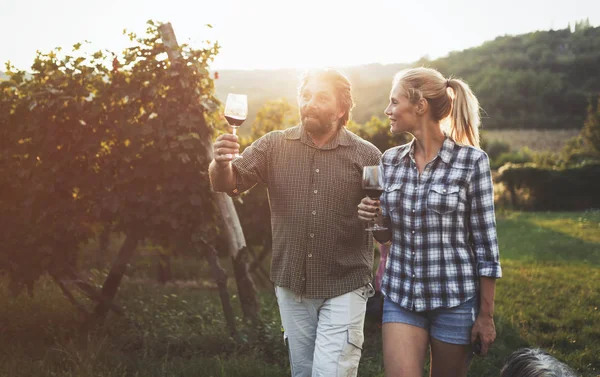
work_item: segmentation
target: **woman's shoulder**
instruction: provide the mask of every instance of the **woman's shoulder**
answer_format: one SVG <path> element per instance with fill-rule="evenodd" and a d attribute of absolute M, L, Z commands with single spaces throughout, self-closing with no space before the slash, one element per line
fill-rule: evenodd
<path fill-rule="evenodd" d="M 412 142 L 408 142 L 408 143 L 398 146 L 389 149 L 384 152 L 382 156 L 382 163 L 388 163 L 397 162 L 409 152 Z"/>
<path fill-rule="evenodd" d="M 456 143 L 455 142 L 454 158 L 453 160 L 458 163 L 469 165 L 472 165 L 484 159 L 489 159 L 487 154 L 485 151 L 478 147 Z"/>

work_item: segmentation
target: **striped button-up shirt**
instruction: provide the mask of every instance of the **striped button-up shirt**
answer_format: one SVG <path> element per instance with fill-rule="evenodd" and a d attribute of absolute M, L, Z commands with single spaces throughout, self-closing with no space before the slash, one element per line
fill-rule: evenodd
<path fill-rule="evenodd" d="M 267 185 L 270 204 L 273 241 L 271 280 L 277 285 L 309 298 L 331 298 L 351 291 L 365 285 L 372 280 L 373 250 L 371 235 L 365 231 L 365 224 L 358 219 L 357 206 L 364 196 L 361 184 L 363 165 L 379 165 L 381 153 L 375 146 L 343 128 L 325 146 L 317 147 L 301 125 L 286 130 L 269 132 L 243 151 L 242 158 L 234 160 L 233 165 L 237 181 L 236 193 L 244 192 L 259 182 Z"/>
<path fill-rule="evenodd" d="M 455 307 L 478 294 L 479 277 L 500 278 L 501 272 L 495 222 L 493 187 L 488 157 L 481 149 L 456 144 L 451 138 L 446 138 L 437 156 L 425 166 L 420 175 L 414 159 L 414 141 L 386 151 L 382 158 L 382 166 L 385 179 L 385 190 L 381 198 L 382 212 L 392 224 L 392 244 L 382 284 L 382 292 L 391 300 L 408 309 L 416 311 L 427 311 L 442 307 Z"/>

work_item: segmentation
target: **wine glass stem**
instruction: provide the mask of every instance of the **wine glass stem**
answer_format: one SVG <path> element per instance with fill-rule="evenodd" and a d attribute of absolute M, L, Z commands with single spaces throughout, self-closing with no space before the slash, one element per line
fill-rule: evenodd
<path fill-rule="evenodd" d="M 232 127 L 232 134 L 235 135 L 236 135 L 236 133 L 237 127 Z"/>

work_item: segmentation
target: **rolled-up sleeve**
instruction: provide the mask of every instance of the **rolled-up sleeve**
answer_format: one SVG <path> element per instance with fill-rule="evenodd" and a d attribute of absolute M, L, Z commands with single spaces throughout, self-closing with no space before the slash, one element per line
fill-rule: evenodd
<path fill-rule="evenodd" d="M 235 159 L 232 163 L 233 170 L 236 176 L 236 188 L 228 194 L 231 196 L 235 196 L 254 187 L 257 183 L 268 184 L 269 176 L 269 152 L 271 148 L 271 140 L 273 135 L 269 133 L 256 140 L 244 150 L 240 158 Z"/>
<path fill-rule="evenodd" d="M 473 244 L 476 256 L 477 264 L 477 271 L 479 276 L 495 278 L 502 278 L 502 271 L 499 259 L 499 253 L 494 205 L 494 192 L 488 156 L 484 153 L 476 162 L 475 169 L 469 188 L 469 195 L 471 207 L 470 222 Z"/>

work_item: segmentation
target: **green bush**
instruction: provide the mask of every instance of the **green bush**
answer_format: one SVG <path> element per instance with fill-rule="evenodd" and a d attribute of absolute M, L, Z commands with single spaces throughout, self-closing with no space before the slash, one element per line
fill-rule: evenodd
<path fill-rule="evenodd" d="M 527 148 L 524 148 L 520 150 L 515 152 L 508 152 L 502 153 L 497 157 L 495 159 L 490 156 L 491 162 L 491 166 L 493 169 L 497 169 L 508 163 L 517 164 L 522 164 L 534 161 L 533 160 L 534 153 Z"/>
<path fill-rule="evenodd" d="M 482 138 L 481 148 L 487 153 L 489 157 L 492 161 L 499 157 L 502 154 L 510 152 L 510 145 L 504 141 L 496 140 L 492 140 L 491 142 L 487 142 L 485 138 Z"/>
<path fill-rule="evenodd" d="M 563 169 L 556 169 L 539 167 L 533 164 L 506 164 L 500 169 L 496 181 L 504 184 L 510 196 L 511 203 L 514 208 L 537 210 L 577 210 L 593 208 L 600 208 L 600 180 L 592 178 L 600 176 L 600 163 L 594 162 L 575 167 Z"/>

